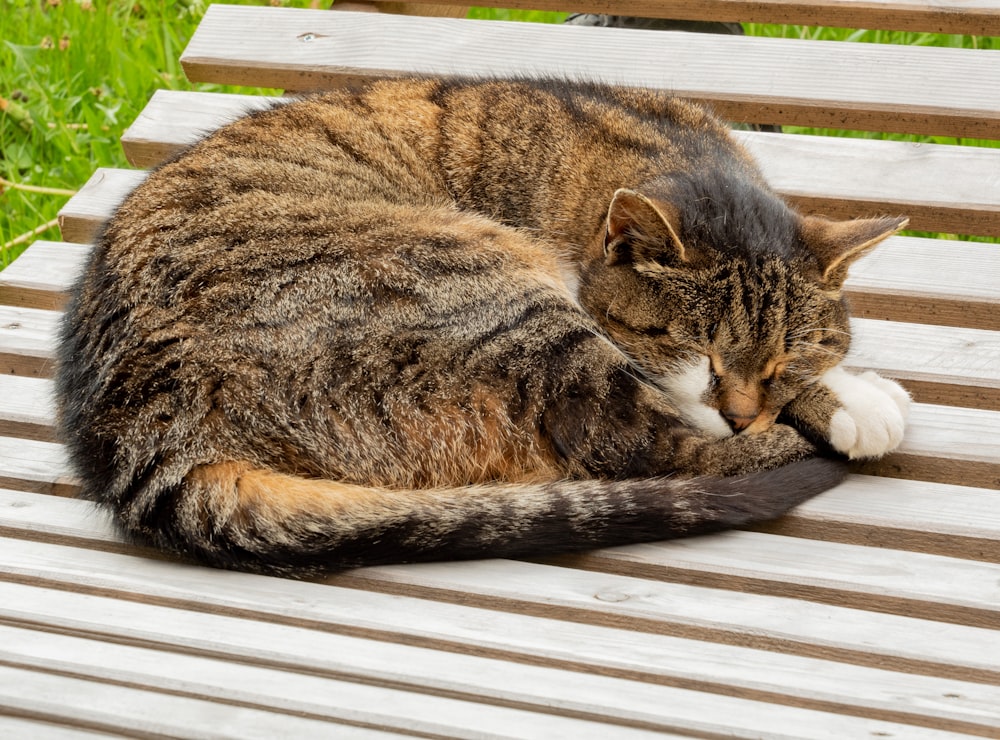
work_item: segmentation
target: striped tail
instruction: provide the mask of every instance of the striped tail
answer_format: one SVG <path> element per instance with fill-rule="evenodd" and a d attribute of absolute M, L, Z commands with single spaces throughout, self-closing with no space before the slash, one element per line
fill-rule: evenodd
<path fill-rule="evenodd" d="M 305 576 L 348 567 L 427 560 L 533 556 L 688 536 L 752 524 L 776 518 L 811 497 L 838 484 L 848 472 L 843 462 L 813 457 L 775 470 L 730 478 L 594 480 L 563 480 L 547 483 L 478 485 L 463 488 L 397 491 L 287 475 L 235 462 L 195 467 L 176 489 L 162 492 L 145 512 L 133 504 L 118 513 L 125 529 L 171 551 L 182 553 L 219 567 L 284 575 Z"/>

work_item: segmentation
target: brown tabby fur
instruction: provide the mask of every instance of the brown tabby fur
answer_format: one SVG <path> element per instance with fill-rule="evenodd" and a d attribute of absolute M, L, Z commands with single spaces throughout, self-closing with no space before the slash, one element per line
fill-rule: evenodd
<path fill-rule="evenodd" d="M 662 94 L 581 84 L 407 80 L 312 97 L 249 116 L 219 130 L 150 175 L 109 222 L 78 285 L 65 324 L 58 381 L 61 427 L 87 496 L 110 505 L 126 533 L 219 566 L 293 574 L 378 562 L 531 554 L 680 536 L 771 518 L 841 480 L 843 464 L 815 457 L 813 444 L 777 418 L 782 412 L 816 443 L 837 404 L 807 389 L 847 351 L 848 324 L 838 289 L 849 261 L 902 223 L 887 219 L 839 224 L 797 216 L 769 191 L 753 162 L 706 110 Z M 741 433 L 719 439 L 686 421 L 660 380 L 684 363 L 708 356 L 715 377 L 706 397 Z"/>

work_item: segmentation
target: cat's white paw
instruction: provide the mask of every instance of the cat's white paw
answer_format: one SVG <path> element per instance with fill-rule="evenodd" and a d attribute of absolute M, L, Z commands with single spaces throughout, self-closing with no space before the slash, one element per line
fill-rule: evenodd
<path fill-rule="evenodd" d="M 833 448 L 852 459 L 877 458 L 894 450 L 902 440 L 910 403 L 910 396 L 900 385 L 871 371 L 856 375 L 850 373 L 838 366 L 825 373 L 821 381 L 838 399 L 842 408 L 833 415 L 828 432 L 828 439 Z"/>

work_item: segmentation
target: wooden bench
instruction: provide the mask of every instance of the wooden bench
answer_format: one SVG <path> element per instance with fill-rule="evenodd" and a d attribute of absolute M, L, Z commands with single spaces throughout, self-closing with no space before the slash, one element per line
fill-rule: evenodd
<path fill-rule="evenodd" d="M 52 428 L 51 365 L 60 311 L 94 234 L 142 172 L 101 169 L 60 214 L 64 242 L 36 242 L 0 276 L 0 684 L 0 737 L 71 737 L 95 734 L 372 738 L 395 736 L 608 738 L 655 737 L 933 738 L 1000 734 L 1000 246 L 928 237 L 896 237 L 855 269 L 848 285 L 857 335 L 850 362 L 902 380 L 918 401 L 902 449 L 766 528 L 669 543 L 620 548 L 542 562 L 492 561 L 367 568 L 311 584 L 221 571 L 175 562 L 118 540 L 102 511 L 71 497 L 75 486 Z M 581 75 L 674 89 L 707 101 L 732 119 L 1000 138 L 1000 53 L 485 22 L 392 15 L 212 6 L 181 59 L 192 80 L 306 89 L 388 74 L 441 73 Z M 741 133 L 775 187 L 804 209 L 843 216 L 906 212 L 918 229 L 1000 236 L 1000 149 L 753 133 Z M 642 0 L 624 12 L 658 17 L 787 21 L 1000 34 L 997 0 L 923 4 L 898 1 Z M 245 96 L 159 92 L 123 138 L 126 154 L 137 167 L 151 167 L 215 126 L 267 101 Z M 520 7 L 607 10 L 608 2 L 523 0 Z"/>

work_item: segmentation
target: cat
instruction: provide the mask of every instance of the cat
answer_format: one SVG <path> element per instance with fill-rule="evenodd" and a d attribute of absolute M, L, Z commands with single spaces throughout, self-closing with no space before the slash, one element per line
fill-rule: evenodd
<path fill-rule="evenodd" d="M 125 535 L 214 566 L 295 576 L 377 563 L 537 555 L 699 534 L 771 519 L 842 480 L 847 458 L 880 457 L 900 443 L 909 396 L 893 381 L 843 370 L 850 328 L 841 288 L 850 264 L 907 222 L 887 217 L 841 222 L 797 214 L 769 189 L 755 163 L 706 109 L 663 93 L 595 84 L 516 80 L 407 79 L 381 82 L 281 103 L 226 125 L 153 171 L 108 221 L 75 288 L 62 328 L 57 379 L 59 426 L 86 497 L 109 506 Z"/>

